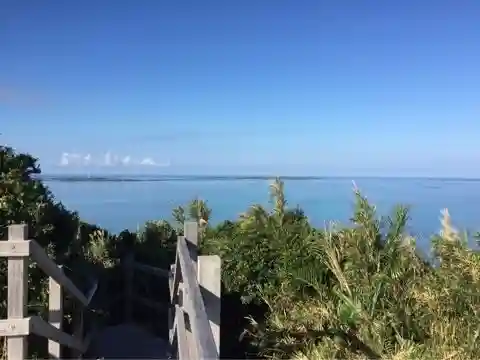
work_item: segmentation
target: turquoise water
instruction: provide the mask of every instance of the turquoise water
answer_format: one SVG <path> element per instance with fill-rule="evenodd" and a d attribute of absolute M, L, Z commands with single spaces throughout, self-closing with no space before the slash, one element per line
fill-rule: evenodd
<path fill-rule="evenodd" d="M 110 181 L 106 182 L 69 182 L 49 180 L 46 182 L 56 197 L 69 208 L 78 211 L 83 220 L 97 224 L 114 232 L 118 232 L 126 228 L 134 230 L 147 220 L 162 219 L 171 219 L 171 211 L 174 207 L 185 203 L 197 196 L 206 200 L 213 211 L 212 216 L 213 222 L 225 219 L 234 219 L 252 204 L 257 203 L 269 206 L 268 187 L 270 180 L 184 180 L 121 182 Z M 409 231 L 416 236 L 420 244 L 426 244 L 431 234 L 439 230 L 440 209 L 448 208 L 457 228 L 473 231 L 480 231 L 480 213 L 478 209 L 480 202 L 480 180 L 410 179 L 385 179 L 361 178 L 354 181 L 371 202 L 375 204 L 381 214 L 387 214 L 394 204 L 401 203 L 412 207 Z M 353 199 L 352 180 L 348 179 L 331 178 L 318 180 L 286 180 L 285 184 L 287 199 L 290 206 L 300 205 L 315 225 L 322 226 L 330 220 L 348 221 L 352 213 Z"/>

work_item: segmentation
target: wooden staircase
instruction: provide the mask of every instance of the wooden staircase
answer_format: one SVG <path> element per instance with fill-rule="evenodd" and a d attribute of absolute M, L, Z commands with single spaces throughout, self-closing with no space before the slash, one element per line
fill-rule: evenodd
<path fill-rule="evenodd" d="M 95 321 L 85 322 L 86 316 L 95 319 L 93 301 L 100 284 L 98 280 L 94 281 L 86 293 L 82 292 L 55 262 L 51 260 L 43 248 L 34 240 L 28 240 L 27 225 L 10 225 L 8 231 L 8 241 L 0 241 L 0 257 L 8 257 L 8 319 L 0 320 L 0 335 L 7 338 L 7 360 L 22 360 L 28 357 L 28 347 L 27 338 L 28 334 L 35 334 L 48 339 L 48 350 L 50 358 L 55 359 L 65 358 L 64 349 L 69 347 L 72 358 L 137 359 L 155 358 L 196 359 L 218 359 L 220 346 L 220 315 L 221 261 L 218 256 L 198 256 L 198 226 L 196 222 L 185 223 L 184 236 L 178 236 L 175 264 L 171 265 L 169 271 L 136 262 L 131 254 L 123 260 L 123 284 L 124 322 L 114 326 L 99 327 Z M 30 259 L 49 276 L 49 309 L 48 322 L 39 316 L 27 316 L 28 290 L 28 266 Z M 133 277 L 135 271 L 144 272 L 168 279 L 170 303 L 161 304 L 135 295 Z M 167 311 L 169 320 L 165 322 L 169 335 L 167 340 L 156 336 L 134 321 L 133 311 L 136 306 L 150 309 L 154 320 L 158 311 Z M 64 289 L 79 306 L 74 314 L 73 335 L 63 331 L 62 326 L 64 322 Z M 118 301 L 120 297 L 112 297 L 110 303 Z"/>

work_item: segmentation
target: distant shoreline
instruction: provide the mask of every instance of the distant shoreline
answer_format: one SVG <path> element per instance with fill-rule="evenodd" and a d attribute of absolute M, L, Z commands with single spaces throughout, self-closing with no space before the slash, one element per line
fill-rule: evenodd
<path fill-rule="evenodd" d="M 56 175 L 48 174 L 44 174 L 36 176 L 43 181 L 72 182 L 153 182 L 176 181 L 223 181 L 268 180 L 273 180 L 277 176 L 271 175 L 90 175 L 86 174 L 78 175 L 72 175 L 60 174 Z M 391 180 L 423 180 L 447 182 L 448 181 L 454 181 L 475 182 L 480 181 L 478 178 L 453 178 L 419 177 L 396 177 L 362 176 L 279 176 L 282 180 L 299 181 L 326 180 L 343 180 L 368 179 Z"/>
<path fill-rule="evenodd" d="M 200 175 L 120 175 L 68 175 L 41 175 L 37 176 L 42 180 L 49 181 L 78 182 L 139 182 L 184 181 L 206 181 L 219 180 L 224 181 L 247 180 L 271 180 L 275 178 L 275 176 L 225 176 Z M 316 180 L 327 179 L 326 177 L 310 176 L 282 176 L 281 178 L 285 180 Z"/>

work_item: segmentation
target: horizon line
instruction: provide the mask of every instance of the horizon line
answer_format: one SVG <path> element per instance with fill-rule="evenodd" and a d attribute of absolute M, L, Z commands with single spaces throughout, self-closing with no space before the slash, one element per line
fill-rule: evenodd
<path fill-rule="evenodd" d="M 318 175 L 298 175 L 248 174 L 241 175 L 239 174 L 149 174 L 130 174 L 126 173 L 108 174 L 90 174 L 86 173 L 80 174 L 57 174 L 41 173 L 36 176 L 52 181 L 59 180 L 96 181 L 127 181 L 130 179 L 133 181 L 178 180 L 268 180 L 277 178 L 288 180 L 317 180 L 340 179 L 344 180 L 367 179 L 388 179 L 393 180 L 398 179 L 425 180 L 472 181 L 480 181 L 480 177 L 442 176 L 430 176 L 390 175 Z"/>

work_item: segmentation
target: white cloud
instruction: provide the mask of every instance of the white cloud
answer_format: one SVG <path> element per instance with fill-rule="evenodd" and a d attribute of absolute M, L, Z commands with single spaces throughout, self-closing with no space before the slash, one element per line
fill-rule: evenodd
<path fill-rule="evenodd" d="M 104 164 L 108 166 L 111 165 L 111 156 L 110 152 L 107 152 L 104 156 Z"/>
<path fill-rule="evenodd" d="M 141 160 L 140 165 L 151 166 L 155 166 L 158 164 L 151 158 L 148 157 Z"/>
<path fill-rule="evenodd" d="M 131 162 L 131 157 L 128 155 L 124 157 L 121 161 L 124 166 L 128 166 Z"/>
<path fill-rule="evenodd" d="M 62 166 L 68 166 L 75 165 L 79 165 L 80 160 L 82 155 L 74 153 L 70 153 L 64 152 L 61 157 L 60 164 Z"/>
<path fill-rule="evenodd" d="M 112 152 L 106 152 L 104 156 L 104 165 L 108 166 L 112 166 L 115 165 L 116 161 L 116 156 L 111 153 Z"/>
<path fill-rule="evenodd" d="M 69 154 L 64 152 L 63 154 L 62 152 L 60 163 L 61 166 L 68 166 L 69 164 Z"/>
<path fill-rule="evenodd" d="M 94 165 L 99 166 L 138 166 L 153 166 L 166 167 L 170 166 L 170 161 L 160 163 L 156 161 L 151 157 L 146 157 L 142 159 L 134 159 L 129 155 L 121 156 L 108 151 L 103 156 L 101 155 L 97 157 L 90 154 L 91 153 L 84 154 L 63 152 L 60 159 L 60 166 L 70 167 L 71 166 L 90 166 Z"/>
<path fill-rule="evenodd" d="M 85 155 L 83 159 L 84 165 L 89 165 L 91 162 L 91 156 L 92 155 L 89 154 Z"/>
<path fill-rule="evenodd" d="M 165 161 L 167 162 L 160 163 L 156 161 L 150 157 L 145 157 L 147 158 L 142 159 L 139 164 L 145 166 L 153 166 L 162 167 L 166 167 L 170 166 L 170 161 Z"/>

